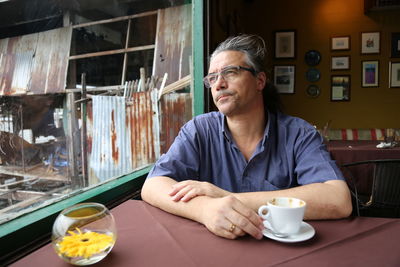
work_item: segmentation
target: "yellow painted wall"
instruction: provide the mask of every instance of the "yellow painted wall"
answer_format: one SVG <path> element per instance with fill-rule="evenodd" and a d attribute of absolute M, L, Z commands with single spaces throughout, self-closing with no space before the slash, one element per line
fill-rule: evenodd
<path fill-rule="evenodd" d="M 289 95 L 282 95 L 286 113 L 304 118 L 311 123 L 321 127 L 331 119 L 331 128 L 400 128 L 400 88 L 389 88 L 388 80 L 389 62 L 394 61 L 400 62 L 400 58 L 390 58 L 390 41 L 392 32 L 400 32 L 400 10 L 376 12 L 365 15 L 364 10 L 363 0 L 290 0 L 268 1 L 256 0 L 252 1 L 236 0 L 227 4 L 222 1 L 217 9 L 214 5 L 212 16 L 211 33 L 212 46 L 227 36 L 241 32 L 258 34 L 264 37 L 268 43 L 269 57 L 267 64 L 271 71 L 274 64 L 294 64 L 296 68 L 295 94 Z M 274 31 L 292 29 L 296 30 L 297 59 L 273 59 L 273 41 Z M 320 96 L 314 99 L 306 96 L 306 89 L 311 83 L 306 80 L 306 72 L 309 67 L 304 60 L 305 53 L 312 49 L 318 50 L 322 56 L 320 64 L 316 66 L 321 72 L 321 79 L 315 83 L 321 90 Z M 331 75 L 337 74 L 351 75 L 351 100 L 347 102 L 330 102 L 330 91 Z M 362 60 L 379 60 L 379 87 L 371 88 L 361 88 L 361 64 Z M 377 55 L 361 55 L 360 42 L 361 32 L 381 31 L 381 53 Z M 351 36 L 351 51 L 333 52 L 330 48 L 330 40 L 331 36 Z M 330 71 L 331 56 L 350 55 L 351 59 L 350 71 Z"/>

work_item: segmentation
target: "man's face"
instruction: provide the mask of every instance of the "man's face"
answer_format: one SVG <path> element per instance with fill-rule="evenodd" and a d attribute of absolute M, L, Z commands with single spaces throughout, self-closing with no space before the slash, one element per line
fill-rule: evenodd
<path fill-rule="evenodd" d="M 265 83 L 265 75 L 263 72 L 256 75 L 255 77 L 250 71 L 242 70 L 238 70 L 236 75 L 233 78 L 225 79 L 219 75 L 218 78 L 211 88 L 213 100 L 220 112 L 227 116 L 239 115 L 247 112 L 252 109 L 256 105 L 262 103 L 260 100 Z M 244 53 L 237 51 L 224 51 L 216 55 L 210 62 L 209 73 L 217 73 L 230 66 L 239 66 L 249 68 L 251 67 L 246 62 L 246 57 Z"/>

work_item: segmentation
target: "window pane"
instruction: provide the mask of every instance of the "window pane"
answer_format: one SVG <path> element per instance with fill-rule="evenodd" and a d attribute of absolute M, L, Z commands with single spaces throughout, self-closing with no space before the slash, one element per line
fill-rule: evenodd
<path fill-rule="evenodd" d="M 126 80 L 130 81 L 131 80 L 136 80 L 140 78 L 140 68 L 144 68 L 145 69 L 146 77 L 147 77 L 151 76 L 153 63 L 154 51 L 153 49 L 149 50 L 139 51 L 136 52 L 128 53 L 127 69 L 126 74 Z"/>
<path fill-rule="evenodd" d="M 117 22 L 100 24 L 84 27 L 74 29 L 72 34 L 71 51 L 71 55 L 77 55 L 101 51 L 121 49 L 125 47 L 127 27 L 127 20 Z"/>
<path fill-rule="evenodd" d="M 7 216 L 0 216 L 0 223 L 6 218 L 21 211 L 21 210 L 38 206 L 46 200 L 71 192 L 72 183 L 68 173 L 68 155 L 63 120 L 63 103 L 64 95 L 23 96 L 13 97 L 0 97 L 0 104 L 0 207 L 1 213 Z"/>
<path fill-rule="evenodd" d="M 115 54 L 113 55 L 102 56 L 80 59 L 70 61 L 69 68 L 69 75 L 75 75 L 76 83 L 74 87 L 81 84 L 81 74 L 86 72 L 86 82 L 87 86 L 95 86 L 95 87 L 111 85 L 117 85 L 121 84 L 123 62 L 124 54 Z"/>
<path fill-rule="evenodd" d="M 173 0 L 81 1 L 77 4 L 70 1 L 53 1 L 48 7 L 39 1 L 19 0 L 0 3 L 0 58 L 6 59 L 9 67 L 7 74 L 0 77 L 3 91 L 0 91 L 0 224 L 26 213 L 81 193 L 97 184 L 135 171 L 154 162 L 159 155 L 159 145 L 167 146 L 162 134 L 155 131 L 157 123 L 168 130 L 168 136 L 175 136 L 182 123 L 188 119 L 184 114 L 191 114 L 191 94 L 180 94 L 179 99 L 173 97 L 162 100 L 165 106 L 178 108 L 165 113 L 165 117 L 185 117 L 178 122 L 174 119 L 174 126 L 156 116 L 151 88 L 159 88 L 163 75 L 168 72 L 167 85 L 189 73 L 188 65 L 191 48 L 191 38 L 185 38 L 183 49 L 181 40 L 164 31 L 157 32 L 158 22 L 165 29 L 173 29 L 185 36 L 191 36 L 191 6 L 187 0 Z M 81 101 L 80 85 L 82 73 L 86 73 L 87 101 Z M 42 77 L 35 82 L 41 90 L 28 90 L 29 77 Z M 146 86 L 137 91 L 142 67 L 145 71 Z M 132 81 L 129 96 L 123 96 L 129 85 L 123 81 Z M 154 58 L 155 49 L 163 49 L 155 62 Z M 86 143 L 87 155 L 85 164 L 82 143 Z M 65 47 L 65 54 L 60 53 L 53 47 Z M 87 167 L 88 174 L 84 179 L 83 164 Z M 48 30 L 60 27 L 52 36 Z M 153 77 L 158 64 L 158 80 Z M 155 42 L 157 34 L 160 41 L 156 48 Z M 40 40 L 40 45 L 36 45 L 32 40 Z M 184 51 L 177 54 L 166 51 L 180 51 Z M 89 25 L 73 28 L 82 23 Z M 11 36 L 19 36 L 14 39 L 5 39 Z M 163 14 L 161 21 L 157 14 Z M 182 106 L 188 111 L 182 113 Z M 172 38 L 162 38 L 160 34 Z M 17 92 L 13 88 L 23 88 Z"/>
<path fill-rule="evenodd" d="M 141 46 L 146 45 L 150 45 L 155 43 L 156 30 L 157 22 L 157 15 L 152 15 L 150 16 L 140 17 L 131 20 L 130 37 L 129 43 L 129 47 Z"/>

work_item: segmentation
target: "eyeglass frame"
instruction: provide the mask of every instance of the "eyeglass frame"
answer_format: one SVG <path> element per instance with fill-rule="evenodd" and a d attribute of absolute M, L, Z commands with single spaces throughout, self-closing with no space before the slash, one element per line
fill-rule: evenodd
<path fill-rule="evenodd" d="M 248 71 L 253 75 L 256 76 L 256 70 L 253 68 L 246 67 L 240 66 L 226 66 L 228 67 L 224 67 L 220 72 L 212 73 L 211 73 L 207 75 L 203 78 L 203 82 L 206 88 L 211 88 L 212 86 L 209 81 L 209 77 L 216 77 L 216 81 L 218 81 L 218 77 L 220 76 L 226 81 L 225 77 L 223 73 L 224 72 L 227 70 L 235 69 L 239 71 L 239 70 L 243 70 Z"/>

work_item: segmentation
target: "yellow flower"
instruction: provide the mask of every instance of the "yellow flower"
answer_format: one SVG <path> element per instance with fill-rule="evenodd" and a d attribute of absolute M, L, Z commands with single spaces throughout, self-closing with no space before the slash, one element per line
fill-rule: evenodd
<path fill-rule="evenodd" d="M 102 252 L 108 248 L 108 247 L 112 247 L 113 243 L 115 242 L 112 236 L 105 234 L 90 231 L 82 233 L 80 229 L 76 228 L 77 233 L 74 231 L 68 231 L 69 235 L 64 236 L 58 244 L 60 254 L 61 253 L 68 257 L 83 257 L 87 259 L 96 254 Z"/>

